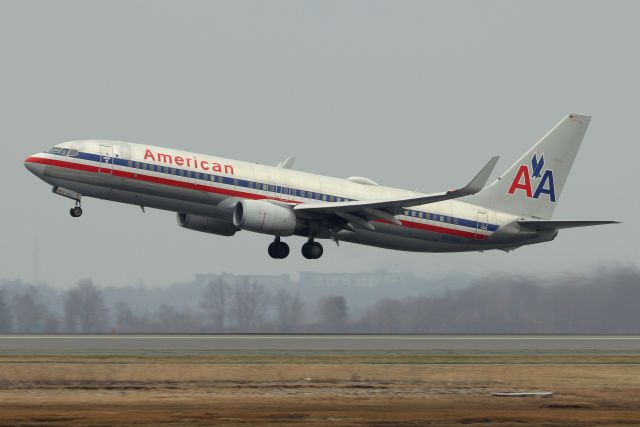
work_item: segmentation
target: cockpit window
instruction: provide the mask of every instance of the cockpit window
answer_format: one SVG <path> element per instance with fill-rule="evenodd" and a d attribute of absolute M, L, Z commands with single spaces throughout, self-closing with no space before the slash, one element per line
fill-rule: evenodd
<path fill-rule="evenodd" d="M 78 155 L 78 150 L 73 149 L 69 149 L 68 154 L 68 156 L 73 157 L 79 156 Z"/>
<path fill-rule="evenodd" d="M 65 156 L 66 156 L 69 150 L 69 149 L 57 147 L 52 147 L 49 151 L 49 153 L 54 154 Z"/>

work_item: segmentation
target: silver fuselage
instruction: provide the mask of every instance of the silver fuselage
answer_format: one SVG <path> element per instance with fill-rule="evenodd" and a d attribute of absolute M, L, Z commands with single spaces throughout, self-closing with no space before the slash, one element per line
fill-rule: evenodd
<path fill-rule="evenodd" d="M 64 155 L 47 152 L 35 154 L 25 160 L 25 167 L 50 185 L 75 191 L 83 196 L 182 213 L 206 216 L 231 222 L 232 208 L 239 199 L 268 199 L 290 204 L 411 197 L 420 195 L 415 192 L 331 177 L 159 147 L 113 141 L 88 140 L 67 142 L 55 146 L 69 151 Z M 375 222 L 375 230 L 358 228 L 354 231 L 342 230 L 333 237 L 343 241 L 405 251 L 444 252 L 477 251 L 492 249 L 510 250 L 523 245 L 553 240 L 557 231 L 539 232 L 520 227 L 516 221 L 521 217 L 491 209 L 491 206 L 481 206 L 462 199 L 409 207 L 398 218 L 403 225 L 396 225 L 383 221 Z M 322 234 L 317 238 L 330 237 Z"/>

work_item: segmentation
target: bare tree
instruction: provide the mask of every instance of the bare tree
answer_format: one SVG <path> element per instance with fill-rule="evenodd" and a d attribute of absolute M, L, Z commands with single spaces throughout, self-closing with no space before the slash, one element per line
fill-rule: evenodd
<path fill-rule="evenodd" d="M 203 311 L 206 317 L 212 324 L 214 331 L 219 332 L 223 332 L 225 327 L 225 320 L 227 316 L 229 295 L 229 288 L 221 279 L 212 279 L 208 284 L 202 296 L 199 306 Z"/>
<path fill-rule="evenodd" d="M 269 302 L 269 294 L 262 286 L 245 279 L 236 285 L 233 293 L 230 312 L 234 319 L 236 324 L 240 331 L 247 332 L 249 328 L 254 327 L 263 323 Z"/>
<path fill-rule="evenodd" d="M 107 322 L 108 311 L 105 305 L 101 292 L 93 283 L 90 279 L 85 279 L 80 281 L 76 287 L 66 292 L 64 296 L 64 304 L 66 325 L 68 332 L 96 333 L 108 331 Z"/>
<path fill-rule="evenodd" d="M 163 304 L 157 309 L 156 316 L 159 322 L 153 331 L 165 333 L 194 333 L 201 332 L 200 325 L 201 321 L 190 309 L 178 308 L 167 304 Z"/>
<path fill-rule="evenodd" d="M 318 302 L 318 310 L 322 324 L 332 331 L 343 331 L 345 327 L 347 319 L 347 304 L 346 300 L 343 296 L 333 295 L 332 295 L 321 298 Z"/>
<path fill-rule="evenodd" d="M 29 286 L 24 292 L 15 294 L 12 299 L 12 303 L 15 322 L 15 332 L 21 333 L 42 332 L 44 328 L 44 321 L 47 316 L 48 312 L 46 308 L 40 301 L 40 295 L 38 289 L 33 286 Z"/>
<path fill-rule="evenodd" d="M 7 303 L 5 298 L 6 292 L 4 289 L 0 289 L 0 333 L 12 333 L 12 321 L 11 310 L 8 303 Z"/>
<path fill-rule="evenodd" d="M 149 330 L 148 320 L 146 316 L 134 313 L 133 311 L 127 303 L 123 301 L 120 301 L 114 305 L 114 309 L 115 331 L 123 333 L 134 333 L 145 332 Z"/>
<path fill-rule="evenodd" d="M 280 288 L 275 297 L 275 304 L 278 327 L 278 332 L 296 332 L 301 330 L 304 322 L 304 306 L 298 294 L 292 296 L 290 292 Z"/>

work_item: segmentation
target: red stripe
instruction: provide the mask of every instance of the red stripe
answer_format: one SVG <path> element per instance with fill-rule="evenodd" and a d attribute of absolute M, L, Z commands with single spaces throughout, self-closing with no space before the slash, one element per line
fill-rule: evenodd
<path fill-rule="evenodd" d="M 481 234 L 477 234 L 474 232 L 470 232 L 456 229 L 452 229 L 429 224 L 426 224 L 401 220 L 402 225 L 412 228 L 435 232 L 438 233 L 451 235 L 473 239 L 484 240 L 485 236 Z"/>
<path fill-rule="evenodd" d="M 269 199 L 278 200 L 289 203 L 297 204 L 302 202 L 289 200 L 272 198 L 257 194 L 185 182 L 153 176 L 134 173 L 113 169 L 112 175 L 125 178 L 177 187 L 199 191 L 203 191 L 218 194 L 257 200 L 264 199 Z M 471 232 L 403 220 L 400 220 L 402 226 L 444 234 L 480 240 L 484 240 L 487 236 Z M 28 157 L 25 162 L 49 165 L 68 169 L 72 169 L 95 173 L 99 173 L 100 167 L 71 162 L 38 157 Z M 376 222 L 389 223 L 384 220 L 379 220 Z"/>
<path fill-rule="evenodd" d="M 213 193 L 250 199 L 269 199 L 282 201 L 288 203 L 297 204 L 301 202 L 277 198 L 266 197 L 262 195 L 234 190 L 227 189 L 198 184 L 141 174 L 133 173 L 116 169 L 113 169 L 111 175 L 142 181 L 183 188 L 193 190 Z M 36 157 L 29 157 L 24 162 L 36 163 L 71 169 L 79 170 L 87 172 L 109 174 L 104 172 L 104 168 L 100 169 L 99 167 L 87 165 L 79 163 Z"/>
<path fill-rule="evenodd" d="M 99 169 L 98 167 L 82 164 L 78 164 L 69 162 L 45 158 L 35 157 L 28 157 L 25 161 L 25 163 L 35 163 L 48 165 L 60 167 L 65 168 L 75 169 L 90 172 L 97 173 Z"/>

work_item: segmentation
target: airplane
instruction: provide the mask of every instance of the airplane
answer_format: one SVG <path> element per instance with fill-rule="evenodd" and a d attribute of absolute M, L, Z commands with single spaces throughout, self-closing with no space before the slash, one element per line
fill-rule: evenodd
<path fill-rule="evenodd" d="M 302 255 L 308 259 L 319 259 L 324 249 L 317 239 L 331 239 L 337 244 L 342 241 L 396 250 L 424 252 L 453 252 L 497 250 L 510 251 L 523 246 L 554 240 L 560 229 L 617 223 L 612 221 L 550 220 L 591 119 L 589 116 L 572 113 L 565 117 L 493 183 L 486 185 L 499 157 L 493 157 L 465 187 L 429 194 L 381 186 L 366 177 L 335 178 L 292 170 L 294 158 L 290 157 L 275 167 L 148 145 L 106 140 L 82 140 L 60 143 L 48 150 L 27 157 L 23 163 L 28 170 L 53 187 L 51 192 L 74 200 L 70 213 L 75 218 L 82 216 L 82 198 L 89 197 L 147 207 L 176 212 L 178 224 L 183 228 L 230 237 L 241 230 L 271 235 L 275 239 L 268 245 L 268 254 L 275 259 L 285 259 L 291 250 L 282 238 L 297 235 L 308 239 L 302 246 Z"/>

